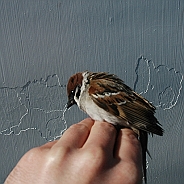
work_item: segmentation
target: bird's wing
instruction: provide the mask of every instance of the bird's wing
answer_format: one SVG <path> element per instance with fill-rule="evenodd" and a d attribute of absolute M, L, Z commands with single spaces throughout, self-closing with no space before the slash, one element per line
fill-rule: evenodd
<path fill-rule="evenodd" d="M 155 111 L 155 107 L 145 99 L 138 94 L 134 92 L 131 88 L 124 84 L 124 82 L 120 79 L 113 75 L 105 73 L 93 73 L 90 77 L 90 84 L 89 93 L 92 99 L 97 105 L 113 115 L 116 116 L 121 119 L 128 121 L 129 125 L 137 129 L 156 134 L 161 135 L 163 134 L 163 129 L 159 126 L 159 122 L 157 120 L 154 116 Z"/>

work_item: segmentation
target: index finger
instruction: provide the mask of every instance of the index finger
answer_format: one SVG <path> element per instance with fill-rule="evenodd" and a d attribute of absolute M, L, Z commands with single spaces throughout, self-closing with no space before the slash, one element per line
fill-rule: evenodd
<path fill-rule="evenodd" d="M 63 135 L 53 147 L 53 148 L 60 147 L 75 148 L 73 149 L 82 147 L 88 137 L 89 134 L 92 126 L 93 126 L 94 122 L 91 118 L 86 118 L 80 122 L 72 125 L 67 129 Z"/>

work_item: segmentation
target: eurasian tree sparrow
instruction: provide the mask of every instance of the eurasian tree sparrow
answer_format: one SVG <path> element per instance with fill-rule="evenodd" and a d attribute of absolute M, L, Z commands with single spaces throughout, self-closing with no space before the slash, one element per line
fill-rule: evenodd
<path fill-rule="evenodd" d="M 146 151 L 149 155 L 149 153 L 147 149 L 148 133 L 156 134 L 162 136 L 163 134 L 163 130 L 154 115 L 156 108 L 147 100 L 135 92 L 120 79 L 116 75 L 105 73 L 94 73 L 86 71 L 81 73 L 76 73 L 75 75 L 71 76 L 68 82 L 67 89 L 68 99 L 67 108 L 70 108 L 72 105 L 77 104 L 79 108 L 87 113 L 92 119 L 100 121 L 105 121 L 109 123 L 123 127 L 127 127 L 131 129 L 138 134 L 142 149 L 143 170 L 145 183 L 147 182 L 146 173 Z"/>

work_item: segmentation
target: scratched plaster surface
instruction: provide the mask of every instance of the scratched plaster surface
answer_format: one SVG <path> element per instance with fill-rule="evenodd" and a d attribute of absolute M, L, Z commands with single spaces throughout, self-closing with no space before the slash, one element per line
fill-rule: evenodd
<path fill-rule="evenodd" d="M 69 76 L 79 71 L 87 70 L 96 72 L 103 71 L 116 74 L 121 78 L 131 87 L 158 107 L 155 114 L 165 131 L 163 137 L 157 136 L 149 137 L 149 150 L 153 159 L 148 157 L 148 178 L 149 184 L 179 184 L 184 180 L 183 169 L 184 158 L 183 156 L 184 148 L 183 144 L 184 140 L 184 108 L 183 78 L 184 70 L 184 31 L 184 4 L 183 0 L 167 1 L 153 0 L 155 1 L 133 0 L 124 1 L 98 0 L 89 1 L 83 0 L 49 0 L 45 1 L 31 0 L 0 0 L 0 143 L 1 147 L 0 152 L 0 184 L 4 181 L 7 175 L 16 164 L 23 154 L 32 148 L 58 138 L 66 128 L 87 116 L 75 106 L 65 112 L 65 105 L 67 101 L 66 90 L 66 84 Z"/>
<path fill-rule="evenodd" d="M 7 136 L 11 134 L 19 135 L 23 131 L 31 129 L 35 130 L 40 132 L 40 136 L 41 136 L 47 140 L 52 140 L 60 136 L 67 127 L 66 122 L 64 118 L 64 109 L 65 108 L 61 109 L 64 103 L 64 98 L 60 98 L 65 94 L 65 86 L 62 86 L 57 75 L 50 75 L 45 79 L 35 80 L 27 82 L 24 86 L 15 88 L 3 87 L 0 88 L 0 97 L 1 101 L 0 106 L 1 106 L 0 111 L 1 124 L 0 129 L 0 133 Z"/>
<path fill-rule="evenodd" d="M 139 93 L 143 95 L 145 98 L 149 97 L 149 99 L 157 108 L 160 107 L 164 109 L 168 109 L 173 108 L 176 104 L 180 95 L 182 89 L 183 75 L 180 71 L 177 71 L 173 68 L 169 68 L 165 65 L 161 65 L 155 66 L 154 62 L 143 57 L 142 57 L 138 59 L 137 64 L 135 71 L 136 75 L 136 80 L 134 84 L 134 90 Z M 151 94 L 149 93 L 153 94 L 155 95 L 149 95 Z"/>

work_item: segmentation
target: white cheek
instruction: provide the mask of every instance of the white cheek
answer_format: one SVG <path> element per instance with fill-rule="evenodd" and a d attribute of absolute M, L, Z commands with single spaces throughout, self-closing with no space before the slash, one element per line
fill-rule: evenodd
<path fill-rule="evenodd" d="M 74 98 L 74 99 L 78 106 L 79 106 L 79 99 L 75 97 L 77 96 L 74 96 Z"/>

